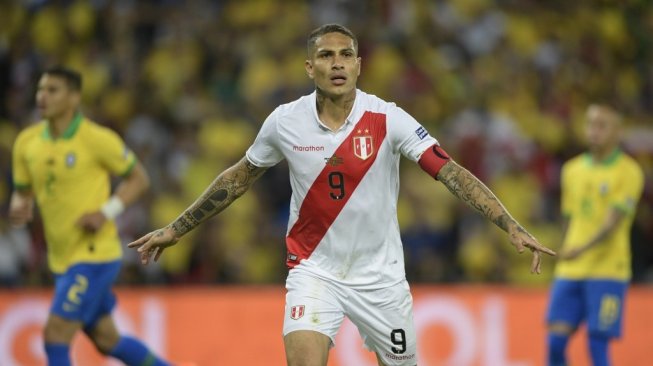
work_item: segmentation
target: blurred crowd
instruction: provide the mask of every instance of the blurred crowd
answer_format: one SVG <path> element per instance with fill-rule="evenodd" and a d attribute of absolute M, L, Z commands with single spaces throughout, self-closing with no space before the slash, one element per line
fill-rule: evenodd
<path fill-rule="evenodd" d="M 313 82 L 305 76 L 306 38 L 310 30 L 323 23 L 338 22 L 351 28 L 358 35 L 362 67 L 359 88 L 394 102 L 416 117 L 455 159 L 487 183 L 519 221 L 547 246 L 558 249 L 562 238 L 559 210 L 559 173 L 562 162 L 584 150 L 583 132 L 584 112 L 589 103 L 606 102 L 625 114 L 624 149 L 638 160 L 646 172 L 646 187 L 632 232 L 634 282 L 653 282 L 653 7 L 648 0 L 613 1 L 459 0 L 192 0 L 88 0 L 66 1 L 9 0 L 0 2 L 0 208 L 0 283 L 4 286 L 39 286 L 52 283 L 45 261 L 45 243 L 38 219 L 26 229 L 9 228 L 6 218 L 11 186 L 11 149 L 17 131 L 38 120 L 34 106 L 35 85 L 41 70 L 59 63 L 78 69 L 84 75 L 84 115 L 118 131 L 146 166 L 154 185 L 146 197 L 127 210 L 118 220 L 124 243 L 171 221 L 200 194 L 218 173 L 241 158 L 267 115 L 278 105 L 312 92 Z M 133 250 L 125 249 L 122 284 L 281 283 L 286 276 L 284 239 L 290 193 L 287 166 L 283 163 L 269 170 L 252 189 L 225 212 L 189 234 L 154 265 L 142 267 Z M 407 275 L 410 281 L 436 283 L 468 282 L 546 285 L 550 279 L 554 261 L 546 257 L 543 276 L 529 275 L 530 258 L 517 256 L 505 234 L 463 204 L 408 160 L 403 161 L 399 216 L 405 246 Z"/>

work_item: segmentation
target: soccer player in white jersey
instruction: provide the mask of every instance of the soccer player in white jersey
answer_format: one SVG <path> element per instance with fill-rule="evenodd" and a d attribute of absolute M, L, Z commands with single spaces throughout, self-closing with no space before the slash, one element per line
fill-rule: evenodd
<path fill-rule="evenodd" d="M 379 365 L 417 365 L 416 336 L 412 315 L 412 298 L 406 281 L 402 246 L 396 212 L 399 183 L 399 160 L 402 155 L 415 162 L 457 196 L 508 233 L 510 241 L 520 253 L 528 248 L 533 254 L 531 272 L 540 273 L 541 253 L 556 254 L 543 246 L 513 219 L 493 193 L 469 172 L 454 162 L 420 124 L 401 108 L 355 88 L 361 64 L 356 37 L 344 26 L 329 23 L 313 31 L 308 38 L 308 59 L 305 63 L 306 72 L 315 84 L 315 92 L 275 109 L 265 121 L 255 141 L 240 161 L 220 174 L 199 198 L 172 223 L 129 244 L 133 248 L 138 248 L 143 264 L 159 258 L 166 247 L 173 245 L 185 234 L 224 209 L 250 188 L 266 169 L 286 159 L 289 165 L 292 194 L 287 237 L 287 265 L 289 269 L 283 334 L 288 366 L 325 366 L 336 334 L 346 315 L 358 328 L 368 349 L 376 353 Z"/>

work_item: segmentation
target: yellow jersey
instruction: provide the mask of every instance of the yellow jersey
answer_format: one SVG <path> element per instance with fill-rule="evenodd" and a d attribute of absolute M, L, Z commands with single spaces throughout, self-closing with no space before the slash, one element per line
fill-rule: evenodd
<path fill-rule="evenodd" d="M 630 230 L 633 221 L 637 203 L 642 193 L 644 181 L 643 171 L 633 158 L 616 149 L 611 155 L 602 162 L 596 164 L 588 153 L 575 157 L 563 165 L 561 177 L 562 199 L 562 213 L 570 220 L 563 246 L 570 249 L 584 245 L 597 235 L 611 209 L 615 208 L 624 212 L 626 216 L 608 237 L 575 259 L 557 262 L 555 273 L 556 277 L 572 279 L 582 279 L 586 278 L 601 279 L 629 280 L 631 276 Z"/>
<path fill-rule="evenodd" d="M 64 133 L 58 138 L 52 138 L 48 121 L 42 121 L 25 129 L 18 135 L 13 148 L 13 181 L 16 189 L 31 189 L 38 205 L 43 222 L 46 241 L 49 267 L 54 273 L 64 273 L 71 264 L 83 262 L 105 262 L 121 258 L 122 250 L 116 227 L 113 221 L 108 221 L 95 233 L 87 233 L 75 224 L 83 214 L 97 211 L 109 198 L 111 191 L 110 175 L 128 175 L 136 162 L 136 158 L 116 133 L 85 118 L 79 112 Z"/>

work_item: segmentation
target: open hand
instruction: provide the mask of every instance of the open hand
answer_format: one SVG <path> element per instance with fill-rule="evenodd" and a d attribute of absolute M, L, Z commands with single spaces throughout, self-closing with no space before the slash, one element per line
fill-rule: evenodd
<path fill-rule="evenodd" d="M 150 261 L 151 256 L 155 262 L 159 259 L 164 250 L 164 249 L 177 243 L 179 239 L 171 227 L 165 227 L 149 233 L 142 237 L 126 245 L 130 248 L 135 248 L 140 255 L 142 264 L 147 265 Z"/>

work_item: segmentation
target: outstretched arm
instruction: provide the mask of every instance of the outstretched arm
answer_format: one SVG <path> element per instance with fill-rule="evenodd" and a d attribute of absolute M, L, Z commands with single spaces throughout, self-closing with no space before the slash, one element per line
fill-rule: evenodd
<path fill-rule="evenodd" d="M 483 184 L 478 178 L 452 160 L 450 160 L 441 168 L 437 175 L 437 179 L 443 183 L 454 195 L 475 209 L 503 230 L 509 234 L 510 241 L 520 253 L 526 248 L 530 249 L 534 255 L 531 267 L 531 272 L 536 273 L 540 273 L 541 258 L 540 253 L 546 253 L 550 255 L 555 255 L 555 252 L 543 246 L 514 219 L 499 200 L 488 187 Z"/>
<path fill-rule="evenodd" d="M 265 172 L 266 168 L 260 168 L 255 166 L 248 161 L 244 156 L 240 161 L 220 174 L 194 203 L 187 209 L 174 221 L 169 225 L 173 230 L 176 236 L 180 237 L 193 229 L 202 222 L 212 217 L 222 211 L 238 198 L 245 193 L 258 178 Z"/>
<path fill-rule="evenodd" d="M 267 168 L 256 167 L 243 157 L 240 161 L 220 174 L 207 188 L 197 200 L 171 223 L 165 227 L 154 231 L 129 244 L 129 248 L 138 248 L 143 264 L 147 264 L 152 255 L 156 262 L 165 248 L 175 244 L 182 236 L 192 230 L 200 224 L 227 208 L 230 204 L 247 191 L 256 180 L 265 172 Z"/>

